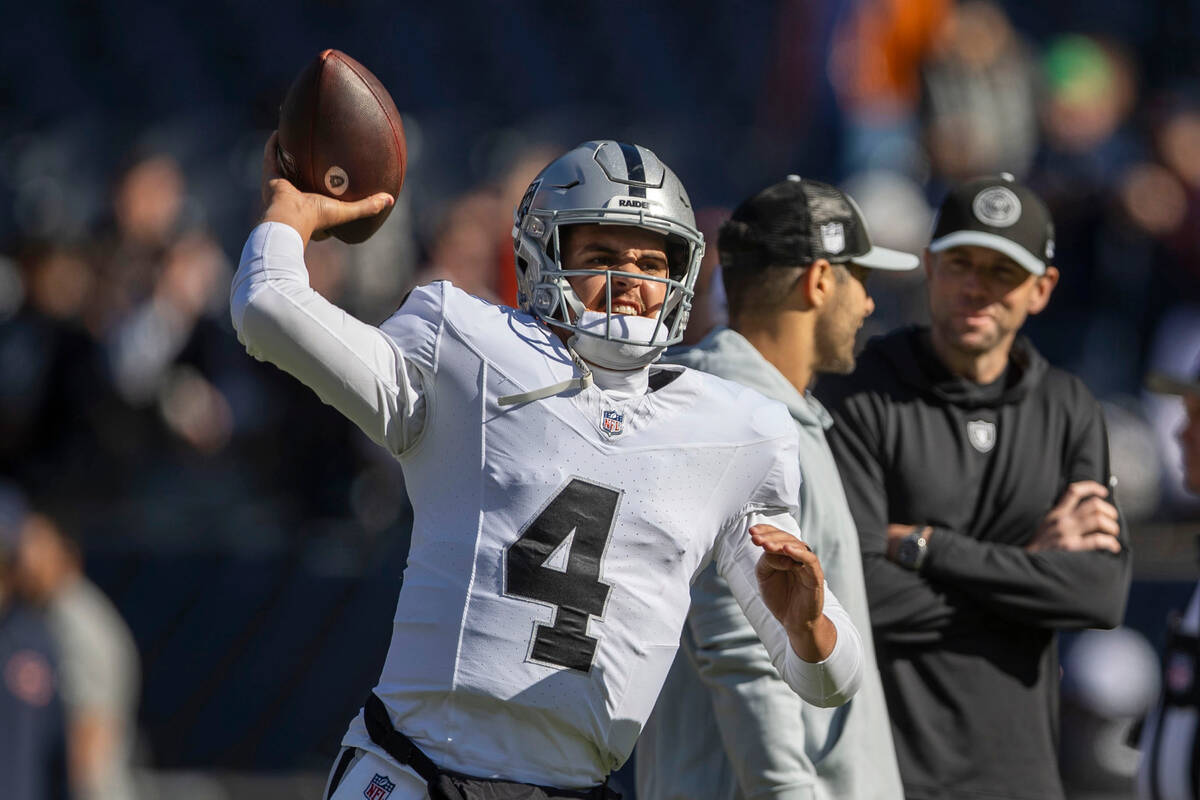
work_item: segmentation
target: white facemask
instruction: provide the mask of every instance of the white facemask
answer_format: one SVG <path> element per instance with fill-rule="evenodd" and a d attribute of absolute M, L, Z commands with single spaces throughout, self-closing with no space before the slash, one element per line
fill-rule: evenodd
<path fill-rule="evenodd" d="M 643 368 L 656 361 L 665 349 L 665 345 L 654 343 L 666 341 L 670 332 L 665 324 L 658 326 L 658 319 L 626 315 L 612 315 L 588 310 L 583 312 L 576 324 L 579 329 L 596 335 L 576 333 L 569 339 L 569 344 L 583 360 L 602 368 L 613 370 L 629 370 Z M 611 337 L 630 340 L 637 343 L 631 343 L 602 338 L 606 334 Z"/>

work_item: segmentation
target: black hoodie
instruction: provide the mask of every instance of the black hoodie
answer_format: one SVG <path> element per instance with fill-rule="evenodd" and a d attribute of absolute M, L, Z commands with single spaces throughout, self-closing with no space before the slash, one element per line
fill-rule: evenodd
<path fill-rule="evenodd" d="M 1110 484 L 1106 431 L 1100 407 L 1080 380 L 1049 365 L 1023 337 L 1016 339 L 1005 374 L 993 384 L 980 385 L 952 375 L 934 354 L 927 329 L 907 328 L 869 342 L 851 376 L 823 376 L 815 392 L 836 420 L 828 435 L 859 532 L 876 646 L 906 795 L 911 800 L 1063 798 L 1057 766 L 1058 666 L 1055 630 L 1115 626 L 1122 620 L 1130 576 L 1128 540 L 1122 519 L 1122 553 L 1027 552 L 1022 548 L 1070 483 L 1087 479 Z M 886 560 L 887 524 L 934 525 L 924 566 L 918 574 Z"/>

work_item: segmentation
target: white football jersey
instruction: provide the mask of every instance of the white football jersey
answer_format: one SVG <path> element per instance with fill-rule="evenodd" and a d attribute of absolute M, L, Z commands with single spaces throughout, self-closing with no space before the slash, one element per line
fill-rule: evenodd
<path fill-rule="evenodd" d="M 833 704 L 852 693 L 862 666 L 858 635 L 832 594 L 826 591 L 826 613 L 838 628 L 838 645 L 825 663 L 808 665 L 792 653 L 785 632 L 760 601 L 754 571 L 759 555 L 745 531 L 756 518 L 796 532 L 790 513 L 799 488 L 796 433 L 787 409 L 748 389 L 696 371 L 669 366 L 656 372 L 649 392 L 628 397 L 593 387 L 506 407 L 497 399 L 557 383 L 576 374 L 569 352 L 545 325 L 518 311 L 485 303 L 442 282 L 414 290 L 398 313 L 377 329 L 355 321 L 308 290 L 297 235 L 284 225 L 264 225 L 251 234 L 234 287 L 234 321 L 249 350 L 293 372 L 400 458 L 415 513 L 411 549 L 395 616 L 391 645 L 376 692 L 385 701 L 395 727 L 410 736 L 439 766 L 459 772 L 564 787 L 595 785 L 628 757 L 674 657 L 689 602 L 689 582 L 713 556 L 788 682 L 813 703 Z M 360 716 L 352 724 L 343 744 L 381 753 L 367 736 Z"/>

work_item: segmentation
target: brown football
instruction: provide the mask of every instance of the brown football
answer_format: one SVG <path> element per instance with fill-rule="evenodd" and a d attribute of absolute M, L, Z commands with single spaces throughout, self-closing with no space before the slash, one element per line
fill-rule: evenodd
<path fill-rule="evenodd" d="M 406 170 L 406 145 L 401 118 L 393 100 L 378 78 L 353 58 L 334 48 L 322 51 L 294 80 L 282 105 L 279 124 L 277 157 L 282 174 L 303 191 L 321 193 L 341 200 L 356 201 L 381 191 L 398 196 Z M 380 214 L 331 228 L 329 233 L 348 243 L 360 243 L 376 232 L 390 214 L 391 205 Z"/>

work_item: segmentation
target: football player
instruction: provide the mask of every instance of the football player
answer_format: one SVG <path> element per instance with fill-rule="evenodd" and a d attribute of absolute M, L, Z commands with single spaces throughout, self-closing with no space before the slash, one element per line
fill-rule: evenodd
<path fill-rule="evenodd" d="M 627 758 L 670 666 L 689 603 L 689 583 L 714 559 L 785 681 L 807 701 L 836 706 L 854 694 L 863 668 L 860 636 L 825 585 L 818 558 L 804 545 L 791 515 L 798 494 L 797 435 L 785 408 L 750 390 L 683 367 L 651 367 L 666 347 L 681 340 L 703 247 L 686 191 L 671 170 L 646 148 L 609 141 L 586 142 L 548 165 L 532 183 L 515 212 L 513 233 L 521 310 L 489 304 L 441 282 L 414 289 L 397 313 L 378 327 L 359 322 L 312 291 L 302 257 L 307 240 L 327 228 L 383 210 L 392 199 L 384 194 L 351 204 L 299 191 L 275 172 L 273 138 L 264 152 L 264 221 L 249 235 L 232 288 L 232 320 L 249 352 L 292 373 L 401 460 L 414 514 L 411 548 L 383 672 L 362 713 L 351 722 L 325 796 L 333 798 L 610 797 L 605 778 Z"/>

